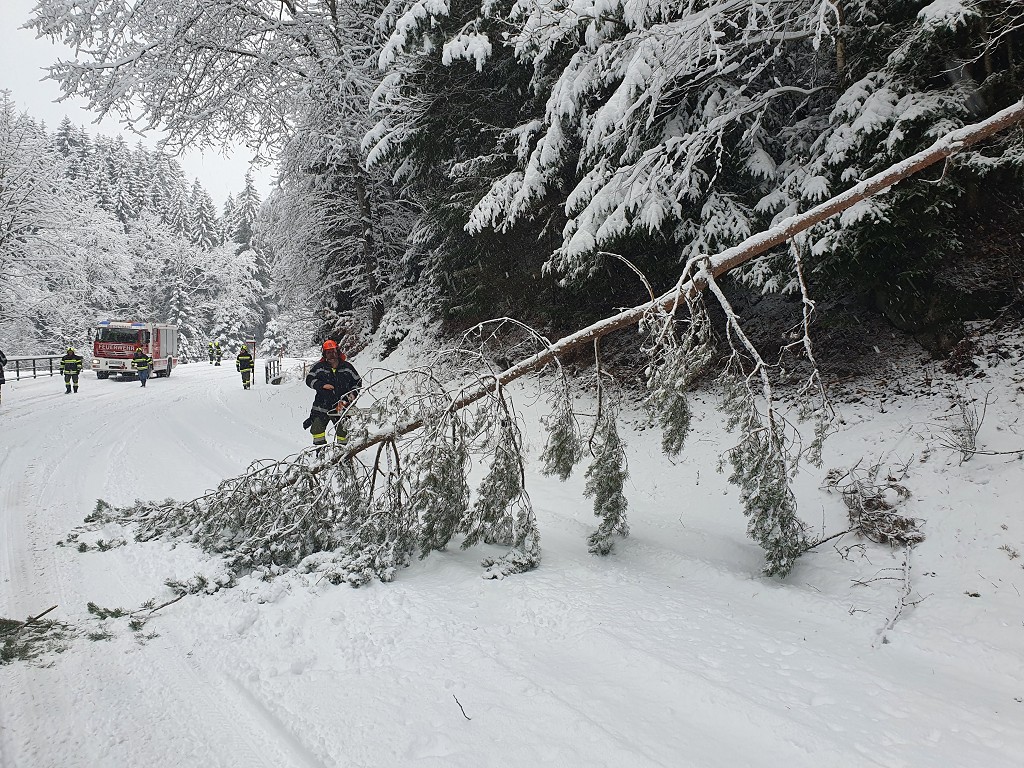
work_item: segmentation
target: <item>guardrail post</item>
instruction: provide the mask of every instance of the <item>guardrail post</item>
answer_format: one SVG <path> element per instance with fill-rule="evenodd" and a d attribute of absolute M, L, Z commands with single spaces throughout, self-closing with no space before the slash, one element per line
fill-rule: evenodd
<path fill-rule="evenodd" d="M 265 362 L 265 377 L 268 384 L 280 383 L 281 376 L 280 369 L 280 358 L 267 358 Z"/>

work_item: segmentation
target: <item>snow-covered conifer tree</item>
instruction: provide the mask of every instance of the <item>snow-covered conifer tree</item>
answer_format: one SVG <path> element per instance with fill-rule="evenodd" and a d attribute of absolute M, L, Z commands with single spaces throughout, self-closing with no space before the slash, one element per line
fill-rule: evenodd
<path fill-rule="evenodd" d="M 83 144 L 80 131 L 68 117 L 64 117 L 60 123 L 54 136 L 54 147 L 66 160 L 66 172 L 69 178 L 78 179 L 85 175 L 84 157 L 82 156 Z"/>
<path fill-rule="evenodd" d="M 219 221 L 220 225 L 219 237 L 221 242 L 228 242 L 232 240 L 235 228 L 235 223 L 237 216 L 237 204 L 234 198 L 234 195 L 229 193 L 225 201 Z"/>
<path fill-rule="evenodd" d="M 129 186 L 129 192 L 134 209 L 140 212 L 144 209 L 151 206 L 151 201 L 149 193 L 153 183 L 155 172 L 155 159 L 143 146 L 140 141 L 136 146 L 131 155 L 131 172 Z"/>
<path fill-rule="evenodd" d="M 210 250 L 220 243 L 218 233 L 219 227 L 215 208 L 209 194 L 196 178 L 193 184 L 189 200 L 189 236 L 192 243 L 206 250 Z"/>
<path fill-rule="evenodd" d="M 136 201 L 132 189 L 132 184 L 127 174 L 124 174 L 118 181 L 113 191 L 112 213 L 124 224 L 138 216 L 139 210 L 136 206 Z"/>
<path fill-rule="evenodd" d="M 188 197 L 182 185 L 171 182 L 169 190 L 169 196 L 161 212 L 162 220 L 172 231 L 191 240 L 190 213 Z"/>
<path fill-rule="evenodd" d="M 287 349 L 287 340 L 279 325 L 280 321 L 276 318 L 273 318 L 267 322 L 266 329 L 260 342 L 258 349 L 258 357 L 276 357 L 285 356 Z"/>
<path fill-rule="evenodd" d="M 194 300 L 193 292 L 186 284 L 171 284 L 166 318 L 167 322 L 177 325 L 179 330 L 179 352 L 182 362 L 186 363 L 205 360 L 207 356 L 206 343 L 206 333 L 202 330 L 205 324 L 202 316 Z"/>
<path fill-rule="evenodd" d="M 226 354 L 236 355 L 246 338 L 254 336 L 256 326 L 261 318 L 259 301 L 263 290 L 256 277 L 257 254 L 251 250 L 236 251 L 234 244 L 229 243 L 216 247 L 210 254 L 211 258 L 210 274 L 213 279 L 215 292 L 209 303 L 212 320 L 212 337 L 220 342 Z"/>
<path fill-rule="evenodd" d="M 258 219 L 261 201 L 250 169 L 246 174 L 244 187 L 234 204 L 234 209 L 231 224 L 231 240 L 245 248 L 251 248 L 253 243 L 254 227 Z"/>

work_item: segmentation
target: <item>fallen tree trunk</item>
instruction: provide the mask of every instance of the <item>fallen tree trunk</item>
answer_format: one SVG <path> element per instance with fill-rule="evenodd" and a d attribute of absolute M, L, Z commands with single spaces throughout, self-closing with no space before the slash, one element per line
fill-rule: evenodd
<path fill-rule="evenodd" d="M 882 171 L 803 213 L 792 216 L 724 251 L 709 258 L 705 268 L 714 278 L 787 241 L 797 234 L 891 187 L 900 181 L 972 145 L 1024 120 L 1024 99 L 981 122 L 952 131 L 936 141 L 928 148 Z M 454 400 L 449 408 L 453 411 L 460 409 L 484 397 L 496 388 L 542 368 L 560 355 L 639 321 L 649 312 L 670 310 L 686 299 L 704 290 L 707 282 L 698 276 L 682 283 L 659 297 L 593 324 L 561 339 L 543 351 L 523 360 L 497 375 L 487 384 L 476 386 Z M 412 432 L 423 426 L 423 420 L 415 420 L 372 435 L 351 447 L 347 455 L 351 456 L 386 440 Z"/>
<path fill-rule="evenodd" d="M 293 565 L 357 587 L 373 578 L 389 582 L 419 548 L 421 555 L 445 547 L 455 533 L 466 533 L 463 548 L 486 536 L 511 547 L 503 557 L 484 560 L 487 578 L 497 578 L 535 568 L 541 559 L 536 520 L 524 489 L 520 439 L 500 402 L 494 405 L 496 417 L 485 414 L 477 428 L 446 417 L 489 396 L 503 399 L 501 387 L 556 360 L 559 355 L 644 319 L 648 313 L 672 313 L 681 302 L 708 288 L 727 306 L 714 278 L 907 177 L 1024 118 L 1024 101 L 984 122 L 952 132 L 926 149 L 800 215 L 794 216 L 722 253 L 690 262 L 672 291 L 569 335 L 507 369 L 452 392 L 426 370 L 430 390 L 397 402 L 391 413 L 423 413 L 425 418 L 400 421 L 395 415 L 368 434 L 358 425 L 359 437 L 350 448 L 306 449 L 294 458 L 252 465 L 245 474 L 222 482 L 216 490 L 184 504 L 138 502 L 132 508 L 115 509 L 101 500 L 89 520 L 94 526 L 108 519 L 138 523 L 139 540 L 167 534 L 189 537 L 205 548 L 225 554 L 231 569 L 258 569 L 265 578 Z M 796 517 L 796 501 L 789 483 L 797 458 L 786 441 L 784 421 L 757 411 L 756 392 L 727 396 L 725 408 L 746 433 L 729 455 L 745 514 L 749 517 L 748 534 L 766 550 L 765 574 L 785 576 L 807 547 L 804 524 Z M 495 455 L 473 506 L 465 475 L 472 444 L 479 439 Z M 396 439 L 425 427 L 432 430 L 432 446 L 410 445 L 404 470 Z M 377 460 L 365 466 L 348 458 L 377 445 Z M 595 495 L 595 511 L 604 522 L 623 520 L 599 509 Z M 388 414 L 390 402 L 385 398 L 380 411 Z"/>

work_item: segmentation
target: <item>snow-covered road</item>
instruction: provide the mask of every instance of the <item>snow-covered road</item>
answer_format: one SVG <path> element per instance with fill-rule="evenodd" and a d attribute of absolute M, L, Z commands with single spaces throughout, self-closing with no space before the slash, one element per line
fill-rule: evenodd
<path fill-rule="evenodd" d="M 146 579 L 131 557 L 86 557 L 70 547 L 55 546 L 81 521 L 97 497 L 122 504 L 137 498 L 189 497 L 242 470 L 249 461 L 268 452 L 291 453 L 304 443 L 302 434 L 294 429 L 284 436 L 267 415 L 281 416 L 280 389 L 263 385 L 244 393 L 231 366 L 180 366 L 169 379 L 152 379 L 144 389 L 135 380 L 100 380 L 84 372 L 79 393 L 67 395 L 60 377 L 21 380 L 7 384 L 0 421 L 0 595 L 0 615 L 23 618 L 58 604 L 57 616 L 82 622 L 87 602 L 131 608 L 162 592 L 160 579 Z M 170 632 L 160 636 L 169 649 L 158 658 L 132 658 L 140 650 L 85 640 L 44 670 L 21 665 L 3 667 L 6 694 L 1 697 L 0 761 L 5 766 L 234 765 L 217 759 L 221 749 L 253 765 L 282 765 L 276 741 L 261 721 L 235 717 L 231 698 L 217 694 L 216 679 L 190 660 L 190 647 L 178 644 L 188 639 Z M 219 745 L 211 756 L 206 745 Z"/>
<path fill-rule="evenodd" d="M 787 582 L 757 577 L 761 553 L 747 540 L 734 493 L 713 469 L 726 436 L 699 425 L 693 457 L 672 465 L 659 456 L 652 430 L 630 435 L 632 537 L 603 559 L 586 554 L 585 538 L 594 521 L 576 478 L 565 485 L 531 474 L 530 485 L 543 539 L 544 560 L 539 570 L 494 583 L 480 578 L 479 550 L 438 553 L 400 573 L 397 581 L 354 590 L 291 573 L 268 583 L 244 577 L 235 588 L 186 598 L 158 612 L 140 633 L 125 618 L 98 620 L 85 606 L 130 609 L 174 596 L 164 580 L 220 576 L 220 562 L 183 543 L 132 543 L 103 552 L 59 545 L 101 498 L 120 505 L 138 498 L 192 498 L 259 458 L 285 456 L 304 447 L 309 437 L 298 426 L 308 409 L 310 394 L 297 380 L 244 392 L 231 366 L 186 365 L 146 386 L 85 376 L 79 395 L 66 395 L 58 378 L 18 382 L 5 388 L 0 415 L 0 617 L 23 618 L 58 604 L 51 615 L 80 629 L 65 650 L 36 663 L 0 664 L 0 764 L 5 768 L 445 766 L 678 766 L 698 768 L 914 766 L 1018 766 L 1024 750 L 1024 687 L 1019 564 L 1000 552 L 985 562 L 988 603 L 963 596 L 962 576 L 977 567 L 979 535 L 1020 507 L 1020 469 L 992 466 L 982 485 L 988 507 L 969 523 L 955 517 L 964 492 L 948 466 L 918 468 L 919 502 L 932 492 L 935 535 L 914 554 L 926 601 L 903 618 L 883 645 L 878 631 L 892 611 L 897 584 L 851 585 L 901 561 L 886 549 L 809 554 Z M 909 404 L 886 425 L 854 426 L 833 440 L 830 450 L 856 457 L 898 435 L 901 424 L 926 419 L 928 404 Z M 841 512 L 813 496 L 809 513 L 841 521 Z M 109 525 L 97 535 L 114 541 L 126 532 Z M 950 512 L 946 523 L 937 507 L 944 486 Z M 808 477 L 803 492 L 813 495 L 818 479 Z"/>

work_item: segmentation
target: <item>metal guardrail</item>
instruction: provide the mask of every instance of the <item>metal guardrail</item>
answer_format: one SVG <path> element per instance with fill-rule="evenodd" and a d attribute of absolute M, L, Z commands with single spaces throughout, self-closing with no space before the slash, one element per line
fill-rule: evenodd
<path fill-rule="evenodd" d="M 280 384 L 282 380 L 281 367 L 281 359 L 277 357 L 265 358 L 265 375 L 267 384 Z"/>
<path fill-rule="evenodd" d="M 26 378 L 30 375 L 35 378 L 41 375 L 47 375 L 51 376 L 60 374 L 60 367 L 59 362 L 63 355 L 53 355 L 49 356 L 17 357 L 8 357 L 5 367 L 5 376 L 9 381 L 13 373 L 13 378 L 18 381 L 24 373 Z"/>

